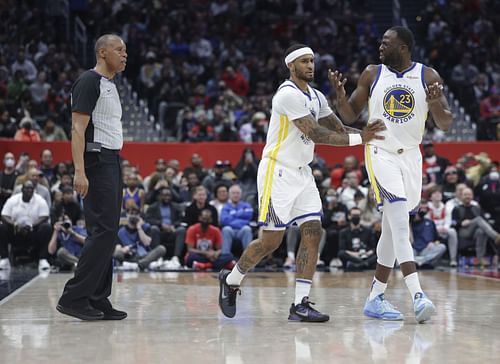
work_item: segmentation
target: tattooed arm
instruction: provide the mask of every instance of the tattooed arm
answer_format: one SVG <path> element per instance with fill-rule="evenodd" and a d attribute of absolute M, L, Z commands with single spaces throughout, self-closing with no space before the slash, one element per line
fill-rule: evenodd
<path fill-rule="evenodd" d="M 319 124 L 311 115 L 309 115 L 293 120 L 294 124 L 298 128 L 316 144 L 324 144 L 336 146 L 349 146 L 349 140 L 348 133 L 341 124 L 342 129 L 341 131 L 339 125 L 335 126 L 339 131 L 335 130 L 331 130 L 326 127 Z M 362 138 L 363 143 L 366 143 L 373 139 L 385 139 L 375 133 L 385 130 L 385 126 L 382 121 L 376 121 L 365 127 L 362 131 L 358 131 Z M 329 125 L 333 125 L 333 121 L 328 121 Z"/>
<path fill-rule="evenodd" d="M 320 125 L 330 130 L 335 131 L 340 133 L 343 131 L 349 133 L 360 134 L 361 130 L 350 127 L 343 124 L 341 120 L 337 117 L 335 113 L 333 113 L 325 117 L 319 119 L 318 122 Z"/>
<path fill-rule="evenodd" d="M 334 127 L 336 130 L 331 130 L 324 126 L 319 124 L 311 115 L 306 115 L 308 116 L 293 120 L 294 124 L 308 137 L 315 143 L 320 144 L 325 144 L 339 146 L 345 146 L 349 145 L 349 139 L 348 135 L 343 128 L 342 125 L 334 125 L 333 121 L 328 122 L 329 126 Z M 322 118 L 323 124 L 327 123 L 323 120 L 327 118 Z"/>

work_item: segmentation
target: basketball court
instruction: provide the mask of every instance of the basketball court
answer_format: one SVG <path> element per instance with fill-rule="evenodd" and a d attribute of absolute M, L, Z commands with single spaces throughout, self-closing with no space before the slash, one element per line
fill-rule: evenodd
<path fill-rule="evenodd" d="M 405 314 L 405 322 L 383 322 L 366 318 L 361 313 L 373 272 L 356 273 L 328 272 L 315 274 L 311 299 L 319 310 L 331 315 L 330 321 L 322 324 L 288 322 L 287 317 L 294 290 L 294 272 L 251 273 L 244 282 L 238 301 L 236 318 L 230 319 L 223 317 L 218 308 L 218 283 L 216 273 L 179 272 L 147 273 L 124 272 L 115 274 L 112 299 L 116 307 L 128 311 L 129 317 L 123 321 L 84 322 L 59 314 L 54 308 L 65 282 L 71 277 L 68 273 L 37 276 L 0 302 L 0 363 L 228 363 L 448 363 L 497 362 L 500 357 L 500 279 L 453 272 L 424 272 L 420 273 L 422 285 L 437 307 L 437 314 L 428 324 L 418 325 L 414 319 L 409 295 L 399 271 L 391 276 L 387 297 Z"/>

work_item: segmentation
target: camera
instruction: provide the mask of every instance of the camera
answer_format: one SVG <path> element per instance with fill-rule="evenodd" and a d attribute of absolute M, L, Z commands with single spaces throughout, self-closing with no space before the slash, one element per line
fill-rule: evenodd
<path fill-rule="evenodd" d="M 135 226 L 139 221 L 139 217 L 135 215 L 130 215 L 132 216 L 129 216 L 128 220 L 130 224 L 130 225 Z"/>
<path fill-rule="evenodd" d="M 66 230 L 70 229 L 72 225 L 71 222 L 67 221 L 65 221 L 62 223 L 62 227 Z"/>

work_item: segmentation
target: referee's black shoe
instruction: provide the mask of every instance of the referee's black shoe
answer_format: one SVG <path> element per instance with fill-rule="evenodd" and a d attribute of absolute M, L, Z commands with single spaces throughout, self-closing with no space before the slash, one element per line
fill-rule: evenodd
<path fill-rule="evenodd" d="M 75 308 L 64 306 L 59 304 L 55 307 L 59 312 L 85 321 L 91 321 L 102 320 L 104 317 L 104 313 L 101 311 L 89 306 L 79 308 Z"/>
<path fill-rule="evenodd" d="M 103 315 L 102 320 L 122 320 L 126 318 L 127 317 L 127 313 L 123 311 L 117 310 L 113 308 L 110 302 L 106 297 L 105 299 L 98 301 L 90 301 L 90 303 L 93 308 L 103 312 L 104 316 Z"/>
<path fill-rule="evenodd" d="M 238 286 L 231 286 L 226 283 L 226 278 L 230 272 L 229 270 L 222 270 L 219 274 L 219 282 L 220 286 L 219 299 L 219 306 L 222 312 L 226 317 L 233 318 L 236 313 L 236 299 L 238 292 L 241 296 L 241 292 Z"/>

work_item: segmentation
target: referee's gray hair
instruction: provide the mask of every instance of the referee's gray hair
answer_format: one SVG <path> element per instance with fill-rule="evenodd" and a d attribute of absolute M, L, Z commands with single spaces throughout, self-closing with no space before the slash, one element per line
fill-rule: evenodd
<path fill-rule="evenodd" d="M 96 54 L 98 53 L 99 49 L 105 48 L 109 43 L 112 39 L 116 38 L 121 40 L 121 37 L 115 34 L 104 34 L 97 39 L 94 49 Z"/>

